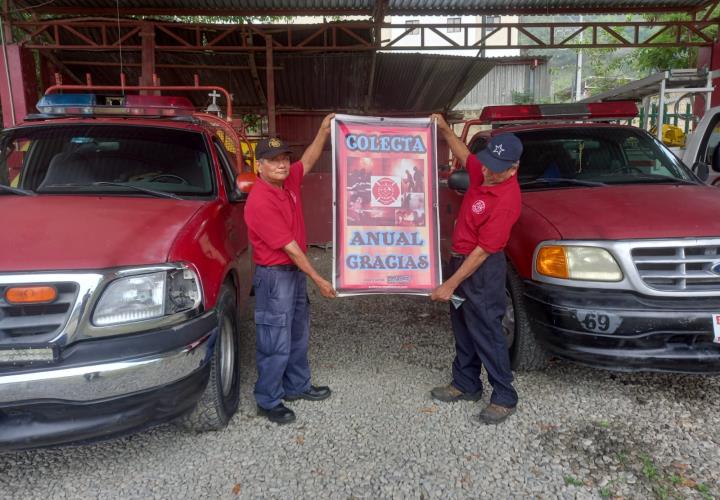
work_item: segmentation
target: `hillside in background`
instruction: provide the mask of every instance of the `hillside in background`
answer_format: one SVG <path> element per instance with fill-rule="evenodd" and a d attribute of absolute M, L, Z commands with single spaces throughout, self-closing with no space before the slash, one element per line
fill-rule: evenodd
<path fill-rule="evenodd" d="M 582 88 L 586 96 L 595 94 L 619 86 L 636 79 L 643 78 L 662 69 L 695 67 L 696 49 L 681 48 L 670 49 L 650 48 L 586 49 L 582 50 Z M 532 49 L 526 51 L 527 55 L 542 55 L 550 57 L 549 65 L 552 79 L 551 96 L 552 102 L 569 102 L 575 94 L 575 84 L 578 55 L 578 51 L 574 49 Z M 523 16 L 522 22 L 578 22 L 578 16 Z M 584 21 L 603 21 L 616 22 L 631 19 L 625 16 L 598 15 L 582 17 Z M 568 27 L 565 36 L 572 34 L 575 30 Z"/>

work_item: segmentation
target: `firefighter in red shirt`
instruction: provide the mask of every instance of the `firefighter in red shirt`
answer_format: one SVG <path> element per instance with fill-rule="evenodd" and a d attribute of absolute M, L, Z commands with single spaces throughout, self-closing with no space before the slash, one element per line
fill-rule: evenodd
<path fill-rule="evenodd" d="M 330 132 L 332 114 L 325 117 L 316 136 L 299 161 L 290 163 L 290 149 L 285 142 L 275 137 L 258 142 L 255 153 L 259 168 L 259 178 L 248 197 L 245 214 L 256 269 L 253 283 L 255 292 L 256 354 L 258 377 L 254 392 L 259 414 L 278 424 L 290 423 L 295 420 L 294 412 L 283 405 L 282 400 L 290 401 L 300 399 L 316 401 L 326 399 L 332 393 L 328 387 L 316 387 L 310 383 L 310 369 L 307 357 L 309 332 L 309 306 L 306 277 L 310 277 L 324 297 L 331 298 L 337 295 L 331 284 L 317 273 L 306 256 L 306 238 L 300 189 L 303 176 L 308 173 L 319 159 Z"/>
<path fill-rule="evenodd" d="M 451 276 L 432 292 L 431 299 L 438 301 L 448 301 L 454 293 L 466 299 L 459 308 L 450 307 L 452 325 L 456 343 L 456 354 L 452 367 L 452 382 L 446 386 L 434 388 L 430 393 L 434 399 L 446 402 L 465 400 L 478 401 L 482 396 L 481 370 L 484 366 L 493 389 L 490 402 L 479 414 L 480 421 L 487 424 L 498 424 L 515 412 L 518 396 L 513 387 L 508 348 L 502 329 L 502 321 L 506 308 L 505 286 L 506 276 L 506 262 L 503 250 L 508 240 L 512 227 L 519 217 L 521 206 L 520 191 L 516 176 L 523 147 L 516 135 L 508 133 L 491 137 L 485 148 L 476 155 L 471 154 L 467 147 L 454 133 L 440 114 L 431 115 L 454 155 L 468 171 L 470 182 L 464 197 L 453 233 L 450 267 Z"/>

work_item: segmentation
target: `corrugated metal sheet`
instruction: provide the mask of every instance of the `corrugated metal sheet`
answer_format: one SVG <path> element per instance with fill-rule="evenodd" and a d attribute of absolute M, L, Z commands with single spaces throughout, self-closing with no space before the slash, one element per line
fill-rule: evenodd
<path fill-rule="evenodd" d="M 536 0 L 389 0 L 388 12 L 392 14 L 415 14 L 419 12 L 436 13 L 446 13 L 453 12 L 465 14 L 482 13 L 507 14 L 513 14 L 531 11 L 538 13 L 557 14 L 564 12 L 594 11 L 611 10 L 625 10 L 630 13 L 634 9 L 646 9 L 650 8 L 687 10 L 696 8 L 708 3 L 704 0 Z"/>
<path fill-rule="evenodd" d="M 378 53 L 372 95 L 369 106 L 365 108 L 372 65 L 372 52 L 309 54 L 274 54 L 276 107 L 279 112 L 286 110 L 329 110 L 351 112 L 395 111 L 400 112 L 425 113 L 452 108 L 494 65 L 493 60 L 439 55 Z M 158 53 L 156 57 L 157 71 L 162 83 L 168 85 L 192 85 L 194 72 L 198 74 L 202 83 L 224 86 L 233 94 L 235 107 L 262 111 L 266 109 L 262 96 L 257 92 L 249 66 L 249 56 L 245 54 Z M 89 72 L 96 84 L 118 84 L 120 66 L 106 66 L 108 62 L 119 62 L 119 52 L 75 52 L 66 51 L 57 53 L 60 61 L 67 62 L 79 77 Z M 123 53 L 124 70 L 129 84 L 137 84 L 140 74 L 139 53 Z M 264 55 L 257 55 L 259 83 L 266 96 Z M 198 107 L 208 105 L 206 96 L 195 93 L 190 96 Z M 163 66 L 183 64 L 185 68 L 167 68 Z M 79 66 L 76 61 L 87 61 L 87 65 Z"/>
<path fill-rule="evenodd" d="M 327 110 L 340 109 L 353 110 L 362 109 L 368 86 L 367 76 L 370 74 L 371 54 L 367 53 L 331 54 L 277 54 L 274 61 L 283 69 L 275 72 L 275 89 L 278 108 Z"/>
<path fill-rule="evenodd" d="M 474 87 L 492 68 L 494 64 L 491 59 L 477 59 L 465 57 L 417 54 L 399 54 L 379 53 L 378 58 L 378 71 L 374 93 L 375 109 L 399 109 L 421 112 L 439 111 L 453 108 L 470 89 Z"/>
<path fill-rule="evenodd" d="M 196 10 L 208 11 L 209 10 L 228 11 L 232 10 L 241 13 L 277 11 L 279 16 L 286 12 L 296 12 L 305 10 L 320 13 L 327 11 L 332 12 L 342 10 L 364 12 L 372 12 L 375 0 L 122 0 L 119 5 L 121 14 L 134 9 L 179 10 L 189 11 Z M 116 10 L 116 0 L 55 0 L 51 2 L 47 2 L 40 0 L 17 0 L 13 3 L 20 8 L 34 7 L 35 12 L 55 11 L 59 9 L 87 9 L 87 15 L 92 15 L 92 9 Z"/>
<path fill-rule="evenodd" d="M 692 10 L 708 4 L 707 0 L 389 0 L 386 11 L 387 15 L 456 13 L 461 14 L 481 14 L 486 13 L 501 14 L 526 13 L 599 12 L 604 10 L 631 12 L 635 9 L 674 9 L 680 11 Z M 187 14 L 194 10 L 204 12 L 214 10 L 225 13 L 231 12 L 241 15 L 250 15 L 254 12 L 271 13 L 276 15 L 304 13 L 308 15 L 341 12 L 364 14 L 371 14 L 378 0 L 154 0 L 123 0 L 120 6 L 121 14 L 130 12 L 134 9 L 156 10 L 166 13 L 173 10 Z M 16 8 L 32 8 L 36 12 L 57 12 L 62 9 L 84 10 L 84 15 L 93 15 L 93 9 L 116 10 L 115 0 L 56 0 L 49 2 L 38 0 L 15 0 Z"/>
<path fill-rule="evenodd" d="M 487 105 L 513 104 L 513 92 L 522 93 L 532 92 L 533 101 L 537 102 L 550 97 L 550 77 L 548 66 L 544 60 L 537 67 L 533 68 L 531 63 L 511 64 L 498 64 L 473 88 L 467 94 L 454 108 L 461 111 L 478 110 Z"/>

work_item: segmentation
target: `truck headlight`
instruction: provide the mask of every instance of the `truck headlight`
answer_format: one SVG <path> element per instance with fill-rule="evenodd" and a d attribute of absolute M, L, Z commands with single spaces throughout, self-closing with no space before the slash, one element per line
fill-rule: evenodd
<path fill-rule="evenodd" d="M 613 257 L 606 249 L 596 247 L 549 245 L 539 249 L 536 259 L 535 268 L 539 274 L 554 278 L 599 281 L 621 281 L 623 277 L 622 271 Z"/>
<path fill-rule="evenodd" d="M 93 315 L 93 323 L 97 326 L 106 326 L 139 321 L 162 317 L 197 308 L 200 304 L 201 298 L 200 288 L 196 274 L 190 269 L 174 269 L 173 270 L 130 276 L 118 279 L 109 284 L 99 300 Z"/>

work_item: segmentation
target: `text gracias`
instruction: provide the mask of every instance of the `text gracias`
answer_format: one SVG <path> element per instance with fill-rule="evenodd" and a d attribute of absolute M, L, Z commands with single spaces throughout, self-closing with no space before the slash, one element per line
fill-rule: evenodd
<path fill-rule="evenodd" d="M 344 261 L 349 269 L 370 270 L 395 269 L 408 270 L 423 270 L 428 268 L 430 264 L 428 255 L 424 254 L 417 256 L 403 254 L 371 255 L 349 254 Z M 425 245 L 424 241 L 418 232 L 390 231 L 353 231 L 348 246 L 408 247 Z"/>

